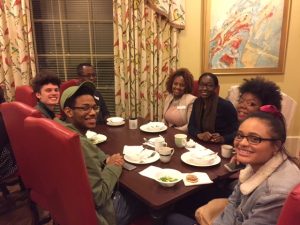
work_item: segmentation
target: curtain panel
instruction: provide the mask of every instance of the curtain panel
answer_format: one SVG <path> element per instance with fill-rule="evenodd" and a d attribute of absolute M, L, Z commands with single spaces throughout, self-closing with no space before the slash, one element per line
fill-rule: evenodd
<path fill-rule="evenodd" d="M 161 120 L 162 116 L 164 97 L 167 95 L 165 86 L 166 80 L 169 74 L 177 68 L 178 56 L 178 38 L 179 30 L 175 27 L 171 25 L 164 15 L 159 14 L 146 4 L 145 0 L 113 0 L 114 26 L 114 56 L 115 78 L 115 88 L 116 114 L 126 118 L 142 117 L 154 120 Z"/>
<path fill-rule="evenodd" d="M 30 5 L 29 0 L 0 0 L 0 47 L 1 51 L 0 60 L 0 83 L 4 88 L 6 100 L 10 101 L 14 99 L 16 86 L 29 84 L 29 82 L 36 73 L 33 42 L 32 28 L 30 12 Z"/>

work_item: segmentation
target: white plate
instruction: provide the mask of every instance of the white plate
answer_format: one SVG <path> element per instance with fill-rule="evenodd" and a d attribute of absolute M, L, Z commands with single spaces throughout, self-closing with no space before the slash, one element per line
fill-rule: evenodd
<path fill-rule="evenodd" d="M 160 158 L 158 153 L 152 150 L 146 150 L 149 151 L 155 152 L 155 155 L 149 158 L 146 158 L 141 161 L 137 161 L 133 160 L 126 155 L 124 155 L 124 159 L 128 162 L 135 164 L 148 164 L 152 163 L 156 161 Z"/>
<path fill-rule="evenodd" d="M 206 163 L 196 163 L 191 160 L 192 158 L 191 154 L 193 153 L 189 152 L 186 152 L 181 155 L 181 160 L 187 164 L 194 166 L 200 167 L 204 167 L 213 166 L 219 164 L 221 162 L 221 158 L 217 155 L 213 162 L 209 163 L 210 164 Z"/>
<path fill-rule="evenodd" d="M 140 126 L 140 130 L 145 131 L 143 132 L 155 133 L 162 132 L 168 129 L 167 128 L 167 127 L 164 123 L 163 126 L 156 130 L 154 129 L 149 129 L 149 124 L 145 124 Z"/>
<path fill-rule="evenodd" d="M 121 123 L 113 123 L 109 121 L 106 123 L 106 124 L 110 126 L 121 126 L 125 124 L 125 121 L 119 122 Z"/>
<path fill-rule="evenodd" d="M 93 144 L 98 144 L 106 141 L 107 140 L 107 136 L 106 136 L 102 134 L 97 134 L 95 138 L 89 139 Z"/>
<path fill-rule="evenodd" d="M 108 123 L 109 122 L 116 123 L 120 123 L 125 120 L 121 117 L 111 117 L 107 118 Z"/>

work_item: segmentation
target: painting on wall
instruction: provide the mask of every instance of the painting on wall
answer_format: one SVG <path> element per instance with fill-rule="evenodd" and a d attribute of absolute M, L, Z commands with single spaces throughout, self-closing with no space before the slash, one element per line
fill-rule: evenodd
<path fill-rule="evenodd" d="M 284 68 L 288 33 L 288 29 L 290 5 L 290 0 L 203 0 L 203 36 L 202 68 L 203 72 L 212 72 L 218 74 L 226 74 L 230 75 L 237 74 L 280 74 L 284 73 Z"/>

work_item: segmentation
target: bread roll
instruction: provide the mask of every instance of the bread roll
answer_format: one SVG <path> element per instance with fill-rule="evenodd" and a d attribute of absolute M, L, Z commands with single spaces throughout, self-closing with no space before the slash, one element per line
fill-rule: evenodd
<path fill-rule="evenodd" d="M 197 183 L 198 181 L 198 177 L 197 176 L 192 174 L 188 174 L 186 177 L 186 180 L 191 183 Z"/>

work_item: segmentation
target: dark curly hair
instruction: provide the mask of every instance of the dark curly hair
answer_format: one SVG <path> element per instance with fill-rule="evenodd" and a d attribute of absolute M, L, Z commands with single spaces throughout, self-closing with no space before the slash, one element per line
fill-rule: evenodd
<path fill-rule="evenodd" d="M 262 105 L 272 105 L 276 106 L 280 111 L 281 109 L 281 105 L 282 97 L 280 87 L 272 81 L 267 80 L 262 77 L 255 77 L 257 78 L 245 79 L 244 78 L 244 83 L 241 84 L 239 88 L 240 94 L 241 96 L 245 93 L 250 93 L 257 97 L 262 103 Z"/>
<path fill-rule="evenodd" d="M 45 70 L 42 71 L 36 75 L 36 76 L 32 81 L 32 86 L 34 93 L 38 93 L 40 92 L 42 87 L 47 84 L 53 84 L 58 86 L 59 87 L 60 87 L 61 81 L 55 73 L 51 71 Z"/>
<path fill-rule="evenodd" d="M 193 89 L 193 76 L 190 71 L 186 68 L 182 68 L 178 69 L 169 76 L 166 82 L 166 88 L 169 93 L 172 93 L 172 86 L 174 81 L 176 77 L 178 77 L 182 76 L 184 80 L 185 84 L 185 88 L 184 92 L 185 94 L 189 93 L 188 94 L 192 93 Z"/>

